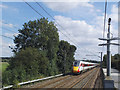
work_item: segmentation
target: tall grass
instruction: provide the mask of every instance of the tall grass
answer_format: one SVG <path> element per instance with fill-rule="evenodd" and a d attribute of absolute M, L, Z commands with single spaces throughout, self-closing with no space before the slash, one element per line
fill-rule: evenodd
<path fill-rule="evenodd" d="M 0 62 L 0 72 L 4 72 L 5 71 L 9 64 L 6 62 Z"/>

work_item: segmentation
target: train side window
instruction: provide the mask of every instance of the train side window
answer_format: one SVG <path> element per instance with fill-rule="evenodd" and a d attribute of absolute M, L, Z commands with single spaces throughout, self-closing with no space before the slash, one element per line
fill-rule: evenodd
<path fill-rule="evenodd" d="M 81 63 L 82 67 L 83 67 L 86 65 L 82 64 Z"/>
<path fill-rule="evenodd" d="M 85 64 L 85 66 L 88 66 L 88 64 Z"/>

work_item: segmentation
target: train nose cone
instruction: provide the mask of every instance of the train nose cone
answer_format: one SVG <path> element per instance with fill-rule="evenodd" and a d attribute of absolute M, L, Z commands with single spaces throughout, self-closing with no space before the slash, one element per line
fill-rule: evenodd
<path fill-rule="evenodd" d="M 73 67 L 73 72 L 78 72 L 78 67 L 73 66 L 75 67 Z"/>

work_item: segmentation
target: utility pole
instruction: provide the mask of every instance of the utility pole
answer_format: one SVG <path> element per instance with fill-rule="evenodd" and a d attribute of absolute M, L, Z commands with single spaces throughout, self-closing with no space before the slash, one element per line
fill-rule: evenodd
<path fill-rule="evenodd" d="M 98 52 L 101 54 L 101 58 L 100 56 L 101 60 L 100 65 L 102 69 L 102 58 L 103 54 L 102 56 L 103 52 Z"/>
<path fill-rule="evenodd" d="M 107 45 L 107 76 L 110 76 L 111 74 L 111 58 L 110 49 L 110 45 L 115 45 L 119 46 L 120 44 L 112 43 L 110 42 L 113 40 L 120 40 L 120 38 L 116 37 L 118 38 L 110 38 L 110 26 L 111 18 L 109 18 L 108 21 L 108 30 L 107 39 L 101 38 L 99 38 L 99 40 L 103 40 L 108 42 L 105 44 L 99 44 L 99 46 L 103 46 Z"/>
<path fill-rule="evenodd" d="M 107 63 L 108 61 L 107 66 L 107 76 L 110 76 L 111 74 L 111 60 L 110 47 L 110 26 L 111 18 L 109 18 L 108 23 L 108 29 L 107 40 L 108 38 L 107 43 Z"/>

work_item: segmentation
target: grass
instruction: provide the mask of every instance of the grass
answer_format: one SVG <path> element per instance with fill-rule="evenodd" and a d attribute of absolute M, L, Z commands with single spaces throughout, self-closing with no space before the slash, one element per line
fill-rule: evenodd
<path fill-rule="evenodd" d="M 0 62 L 0 72 L 4 72 L 5 71 L 9 64 L 6 62 Z"/>

